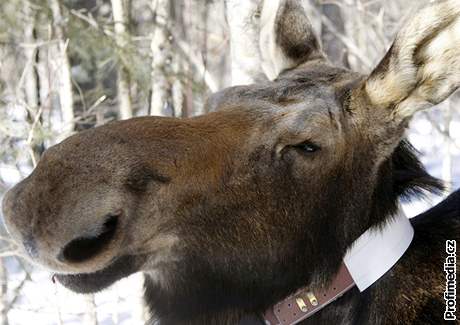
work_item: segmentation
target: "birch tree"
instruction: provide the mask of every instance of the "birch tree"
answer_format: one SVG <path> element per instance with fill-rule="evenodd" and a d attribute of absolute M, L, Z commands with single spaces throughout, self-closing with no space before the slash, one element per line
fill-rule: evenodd
<path fill-rule="evenodd" d="M 35 26 L 36 24 L 36 12 L 31 8 L 30 3 L 24 1 L 24 12 L 25 16 L 24 23 L 24 34 L 25 46 L 24 50 L 25 60 L 26 61 L 23 73 L 23 86 L 25 94 L 25 107 L 27 111 L 27 120 L 30 126 L 29 136 L 28 140 L 30 149 L 30 153 L 33 165 L 37 163 L 41 154 L 43 143 L 40 136 L 38 125 L 41 118 L 40 108 L 39 82 L 37 66 L 38 60 L 38 51 Z"/>
<path fill-rule="evenodd" d="M 8 282 L 7 271 L 4 264 L 4 259 L 0 257 L 0 325 L 9 325 L 8 318 L 7 296 L 8 286 Z"/>
<path fill-rule="evenodd" d="M 32 114 L 36 114 L 39 105 L 38 80 L 36 66 L 37 50 L 35 32 L 35 14 L 30 7 L 29 2 L 24 2 L 25 23 L 24 30 L 24 35 L 25 45 L 24 52 L 26 61 L 24 86 L 25 92 L 26 103 Z"/>
<path fill-rule="evenodd" d="M 98 324 L 96 307 L 94 294 L 90 294 L 85 296 L 85 305 L 86 309 L 83 321 L 83 325 L 96 325 Z"/>
<path fill-rule="evenodd" d="M 152 90 L 150 109 L 150 115 L 155 115 L 159 116 L 164 115 L 171 115 L 171 104 L 169 99 L 171 91 L 168 80 L 167 75 L 172 63 L 171 50 L 171 43 L 172 37 L 169 32 L 170 23 L 169 14 L 171 10 L 171 4 L 170 0 L 153 0 L 152 5 L 155 11 L 155 25 L 151 43 L 152 61 L 151 68 Z"/>
<path fill-rule="evenodd" d="M 72 87 L 71 72 L 71 68 L 67 51 L 69 40 L 66 38 L 64 29 L 65 21 L 59 0 L 49 0 L 49 3 L 53 18 L 53 25 L 57 43 L 54 53 L 55 62 L 57 70 L 57 80 L 58 84 L 57 87 L 63 123 L 62 132 L 63 137 L 67 136 L 72 133 L 75 127 L 75 119 L 73 105 L 74 104 Z"/>
<path fill-rule="evenodd" d="M 131 94 L 131 89 L 129 73 L 121 61 L 118 67 L 117 91 L 120 119 L 126 119 L 133 117 L 133 112 Z M 125 4 L 123 0 L 111 0 L 114 23 L 114 27 L 116 38 L 116 43 L 120 51 L 124 49 L 128 35 L 126 29 L 128 20 L 127 17 Z"/>
<path fill-rule="evenodd" d="M 230 30 L 231 64 L 232 85 L 241 85 L 254 83 L 256 81 L 265 79 L 261 65 L 261 59 L 259 47 L 259 37 L 260 11 L 259 1 L 255 0 L 226 0 L 226 15 Z"/>

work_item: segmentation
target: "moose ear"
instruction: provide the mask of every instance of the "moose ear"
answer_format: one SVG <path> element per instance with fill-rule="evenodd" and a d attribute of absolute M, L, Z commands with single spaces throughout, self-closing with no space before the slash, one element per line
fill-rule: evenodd
<path fill-rule="evenodd" d="M 259 44 L 261 53 L 262 65 L 264 72 L 270 80 L 275 79 L 282 71 L 294 68 L 307 61 L 324 57 L 320 47 L 320 43 L 316 37 L 301 0 L 264 0 L 260 20 L 260 31 Z"/>
<path fill-rule="evenodd" d="M 410 117 L 419 110 L 427 108 L 437 104 L 444 100 L 460 86 L 460 0 L 445 0 L 435 2 L 418 12 L 399 32 L 394 43 L 384 58 L 368 78 L 365 84 L 365 90 L 372 104 L 381 107 L 387 107 L 392 110 L 393 117 L 402 120 Z"/>

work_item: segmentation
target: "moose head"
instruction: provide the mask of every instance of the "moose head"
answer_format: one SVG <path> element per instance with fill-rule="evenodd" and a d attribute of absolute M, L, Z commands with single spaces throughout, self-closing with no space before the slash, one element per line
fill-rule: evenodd
<path fill-rule="evenodd" d="M 430 189 L 440 186 L 424 170 L 403 137 L 411 117 L 417 112 L 443 101 L 460 86 L 460 0 L 440 1 L 425 8 L 404 25 L 387 54 L 370 75 L 365 76 L 331 65 L 322 51 L 300 2 L 296 0 L 265 1 L 260 18 L 260 51 L 267 82 L 229 88 L 211 96 L 208 105 L 214 112 L 198 117 L 183 119 L 160 117 L 145 117 L 116 122 L 79 133 L 48 149 L 32 174 L 9 191 L 2 202 L 8 232 L 33 261 L 57 273 L 57 279 L 65 286 L 77 292 L 95 292 L 134 272 L 143 271 L 147 276 L 146 299 L 156 315 L 175 324 L 185 320 L 213 319 L 226 313 L 229 324 L 248 312 L 258 313 L 302 286 L 322 287 L 333 277 L 351 243 L 369 228 L 381 225 L 396 212 L 400 196 L 421 188 Z"/>

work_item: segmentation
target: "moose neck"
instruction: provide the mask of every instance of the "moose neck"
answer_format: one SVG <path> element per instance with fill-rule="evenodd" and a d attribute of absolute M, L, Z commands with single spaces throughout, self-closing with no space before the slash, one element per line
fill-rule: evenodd
<path fill-rule="evenodd" d="M 218 195 L 225 195 L 225 206 L 218 205 L 209 198 L 204 198 L 202 203 L 184 207 L 184 218 L 198 215 L 193 226 L 199 228 L 205 236 L 194 235 L 185 219 L 177 221 L 184 226 L 181 232 L 183 245 L 180 259 L 175 263 L 149 274 L 146 283 L 146 301 L 152 311 L 166 324 L 173 324 L 192 319 L 200 319 L 201 323 L 229 323 L 225 320 L 236 318 L 248 312 L 262 313 L 268 308 L 304 286 L 314 289 L 327 287 L 334 278 L 348 249 L 367 229 L 379 227 L 396 215 L 399 207 L 398 200 L 401 195 L 417 193 L 420 189 L 437 189 L 441 185 L 427 174 L 408 145 L 402 142 L 392 157 L 382 165 L 378 172 L 376 183 L 372 186 L 364 180 L 360 180 L 360 175 L 351 175 L 354 183 L 349 187 L 358 190 L 352 191 L 337 185 L 350 183 L 331 176 L 331 183 L 322 193 L 323 198 L 334 198 L 334 202 L 329 202 L 326 209 L 315 206 L 313 202 L 293 201 L 285 191 L 276 191 L 277 200 L 256 200 L 255 196 L 246 198 L 253 208 L 257 208 L 257 204 L 277 204 L 281 202 L 293 202 L 288 207 L 274 206 L 269 210 L 278 211 L 290 209 L 283 220 L 279 218 L 270 220 L 276 225 L 270 228 L 269 239 L 237 240 L 248 234 L 240 227 L 244 223 L 261 221 L 247 218 L 246 214 L 234 215 L 235 211 L 246 212 L 240 208 L 247 202 L 234 201 L 228 193 L 215 193 L 215 200 L 219 201 Z M 310 218 L 309 224 L 303 224 L 302 214 L 307 210 L 314 211 L 316 218 Z M 285 179 L 277 183 L 287 182 L 292 187 L 294 179 Z M 220 221 L 219 229 L 215 229 L 215 219 Z M 349 173 L 344 172 L 342 177 L 348 177 Z M 253 194 L 266 195 L 259 192 Z M 156 274 L 162 275 L 159 279 Z"/>
<path fill-rule="evenodd" d="M 352 245 L 344 257 L 344 261 L 334 279 L 328 287 L 321 290 L 313 290 L 307 287 L 299 290 L 294 294 L 279 302 L 267 310 L 264 315 L 265 323 L 272 325 L 287 324 L 295 324 L 310 317 L 338 299 L 355 286 L 362 292 L 378 280 L 393 267 L 406 251 L 412 241 L 414 233 L 412 225 L 401 209 L 399 214 L 390 220 L 383 226 L 378 229 L 371 228 L 361 235 Z"/>
<path fill-rule="evenodd" d="M 277 278 L 281 283 L 275 284 L 276 279 L 271 278 L 264 288 L 263 283 L 258 283 L 253 288 L 248 287 L 248 282 L 242 285 L 234 283 L 235 288 L 230 288 L 222 283 L 228 279 L 219 279 L 217 274 L 203 272 L 202 276 L 207 277 L 199 288 L 200 292 L 205 294 L 195 297 L 193 293 L 187 296 L 190 291 L 198 288 L 191 285 L 175 287 L 173 295 L 157 284 L 153 274 L 147 275 L 146 284 L 146 300 L 152 312 L 157 313 L 164 324 L 173 324 L 185 319 L 196 319 L 197 315 L 204 315 L 197 323 L 209 323 L 215 320 L 223 324 L 239 323 L 235 321 L 249 310 L 254 310 L 256 314 L 261 314 L 261 311 L 272 308 L 277 303 L 282 303 L 284 297 L 308 286 L 313 291 L 326 290 L 332 280 L 332 283 L 343 260 L 337 261 L 337 269 L 329 272 L 324 278 L 314 273 L 319 272 L 323 274 L 324 266 L 320 269 L 311 274 L 303 271 L 305 267 L 303 258 L 299 256 L 300 263 L 294 264 L 294 256 L 290 256 L 287 268 Z M 385 274 L 402 255 L 407 248 L 413 236 L 412 227 L 403 221 L 407 217 L 401 212 L 395 216 L 389 216 L 384 224 L 379 224 L 372 227 L 353 242 L 344 258 L 345 263 L 349 269 L 353 279 L 361 291 Z M 378 268 L 376 273 L 362 261 L 371 257 L 380 262 L 372 264 Z M 192 269 L 188 268 L 186 274 L 181 273 L 181 277 L 188 276 L 195 281 L 201 277 Z M 211 282 L 217 287 L 222 286 L 217 292 L 202 285 Z M 184 304 L 184 309 L 190 308 L 189 313 L 183 315 L 183 310 L 178 309 L 180 304 Z M 169 306 L 165 306 L 164 301 L 170 299 L 173 303 Z M 390 245 L 395 238 L 398 243 L 388 250 Z M 227 308 L 221 311 L 220 303 L 224 302 Z M 189 260 L 184 265 L 190 265 L 194 262 Z M 209 300 L 213 296 L 216 304 Z M 161 301 L 165 296 L 170 298 Z M 259 272 L 256 265 L 254 271 Z M 213 281 L 208 281 L 211 276 Z M 377 251 L 371 251 L 377 247 Z M 239 299 L 236 295 L 242 295 Z M 397 233 L 395 237 L 393 231 Z M 183 265 L 178 268 L 186 267 Z"/>

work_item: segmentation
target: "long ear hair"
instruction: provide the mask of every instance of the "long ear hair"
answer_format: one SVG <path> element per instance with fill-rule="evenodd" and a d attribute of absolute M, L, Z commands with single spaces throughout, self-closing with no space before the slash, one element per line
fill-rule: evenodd
<path fill-rule="evenodd" d="M 427 193 L 442 194 L 444 190 L 444 185 L 442 181 L 430 175 L 417 157 L 417 151 L 407 140 L 403 140 L 398 146 L 394 152 L 391 159 L 393 166 L 393 186 L 396 194 L 405 200 L 409 200 L 415 197 L 425 196 Z"/>
<path fill-rule="evenodd" d="M 379 168 L 378 178 L 374 193 L 375 198 L 370 215 L 372 219 L 371 224 L 379 224 L 383 221 L 388 219 L 388 216 L 394 214 L 398 210 L 400 198 L 404 201 L 409 201 L 412 199 L 422 197 L 429 193 L 441 194 L 444 189 L 442 181 L 428 174 L 422 163 L 418 160 L 416 151 L 407 140 L 402 140 L 392 154 Z"/>

